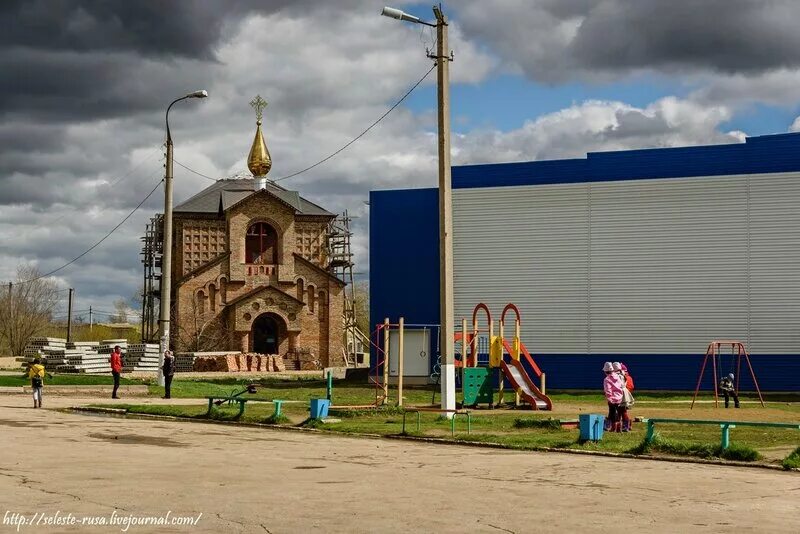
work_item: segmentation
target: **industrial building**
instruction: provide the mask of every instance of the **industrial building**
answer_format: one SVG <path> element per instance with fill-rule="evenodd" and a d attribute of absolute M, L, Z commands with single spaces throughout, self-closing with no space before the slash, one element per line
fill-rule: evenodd
<path fill-rule="evenodd" d="M 549 389 L 599 388 L 604 360 L 623 361 L 630 368 L 639 389 L 694 390 L 707 344 L 715 339 L 735 339 L 746 343 L 762 391 L 800 391 L 800 133 L 749 137 L 745 143 L 593 153 L 579 159 L 462 166 L 453 167 L 454 278 L 456 323 L 471 316 L 474 305 L 483 301 L 497 314 L 507 302 L 514 302 L 522 311 L 522 339 L 546 374 Z M 419 351 L 435 381 L 439 309 L 438 194 L 437 188 L 370 192 L 370 279 L 372 324 L 404 317 L 406 323 L 431 325 L 430 348 Z M 732 372 L 734 358 L 722 355 L 719 372 Z M 752 381 L 741 369 L 742 390 L 751 389 Z"/>

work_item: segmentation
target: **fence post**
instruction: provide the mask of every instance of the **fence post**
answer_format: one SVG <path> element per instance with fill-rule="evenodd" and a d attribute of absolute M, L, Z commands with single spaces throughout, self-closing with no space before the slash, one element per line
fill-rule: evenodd
<path fill-rule="evenodd" d="M 721 448 L 724 450 L 728 449 L 730 445 L 730 428 L 735 428 L 735 425 L 727 424 L 728 423 L 720 425 L 722 429 L 721 444 Z"/>
<path fill-rule="evenodd" d="M 648 420 L 647 427 L 647 433 L 645 439 L 646 443 L 650 444 L 654 440 L 655 428 L 655 422 L 652 420 Z"/>

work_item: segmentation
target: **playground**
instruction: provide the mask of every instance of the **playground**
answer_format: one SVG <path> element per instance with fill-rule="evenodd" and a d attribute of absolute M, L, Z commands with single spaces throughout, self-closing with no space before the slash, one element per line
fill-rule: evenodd
<path fill-rule="evenodd" d="M 618 532 L 621 521 L 630 529 L 655 532 L 696 531 L 717 532 L 734 523 L 740 531 L 796 532 L 797 474 L 777 471 L 622 459 L 568 454 L 535 453 L 371 439 L 203 423 L 128 419 L 28 409 L 27 397 L 5 396 L 0 404 L 5 442 L 0 489 L 8 509 L 22 513 L 41 508 L 88 515 L 110 514 L 115 508 L 120 514 L 155 515 L 171 510 L 173 515 L 203 515 L 192 532 L 280 532 L 319 530 L 334 532 L 371 531 L 506 532 L 544 531 Z M 465 487 L 502 498 L 460 499 Z M 73 405 L 77 399 L 50 398 L 53 408 Z"/>

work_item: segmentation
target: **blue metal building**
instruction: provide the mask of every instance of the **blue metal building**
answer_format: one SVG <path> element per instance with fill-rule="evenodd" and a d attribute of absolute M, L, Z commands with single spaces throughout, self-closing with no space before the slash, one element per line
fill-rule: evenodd
<path fill-rule="evenodd" d="M 523 341 L 545 371 L 552 389 L 598 388 L 604 360 L 625 361 L 641 389 L 693 390 L 706 346 L 712 339 L 739 339 L 747 345 L 762 390 L 800 392 L 800 133 L 752 137 L 742 144 L 593 153 L 582 159 L 453 167 L 454 272 L 456 318 L 469 317 L 475 304 L 485 301 L 496 314 L 506 302 L 515 302 L 523 313 Z M 438 208 L 436 188 L 370 192 L 370 307 L 372 324 L 403 316 L 407 323 L 438 323 Z M 733 357 L 722 357 L 719 372 L 733 372 Z M 424 354 L 433 368 L 436 349 L 434 345 Z M 753 382 L 742 372 L 742 389 L 749 389 Z"/>

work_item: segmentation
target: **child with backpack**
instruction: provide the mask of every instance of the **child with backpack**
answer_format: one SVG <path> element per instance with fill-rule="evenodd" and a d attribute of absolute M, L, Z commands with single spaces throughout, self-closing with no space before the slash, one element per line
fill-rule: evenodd
<path fill-rule="evenodd" d="M 34 408 L 42 408 L 43 381 L 47 373 L 44 366 L 41 362 L 40 358 L 36 357 L 33 361 L 33 363 L 28 369 L 28 376 L 31 380 L 31 385 L 33 393 Z"/>

